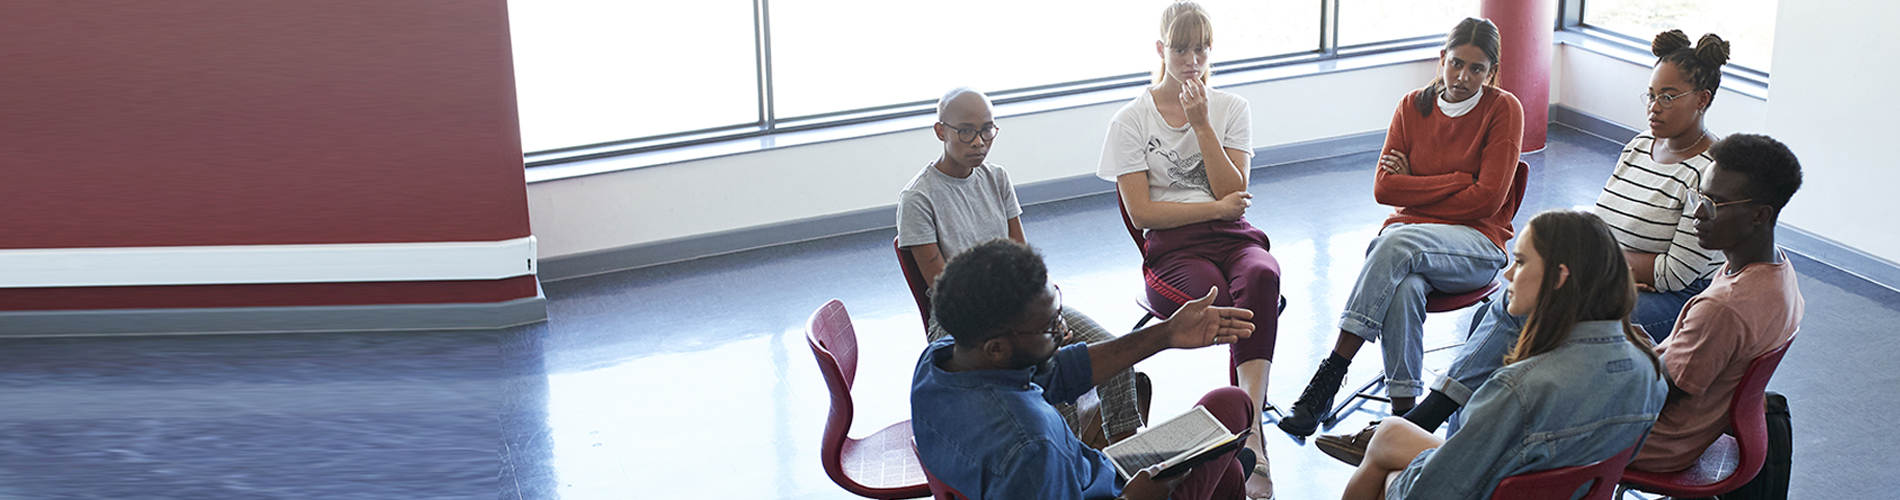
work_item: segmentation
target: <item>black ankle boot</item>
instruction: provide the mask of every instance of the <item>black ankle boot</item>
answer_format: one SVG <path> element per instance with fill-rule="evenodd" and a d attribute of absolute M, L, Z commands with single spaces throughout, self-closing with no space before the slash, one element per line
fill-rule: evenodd
<path fill-rule="evenodd" d="M 1331 409 L 1334 398 L 1340 387 L 1346 373 L 1347 363 L 1337 361 L 1337 355 L 1332 355 L 1321 363 L 1312 380 L 1292 407 L 1290 415 L 1278 422 L 1277 426 L 1289 434 L 1297 436 L 1310 436 L 1318 429 L 1320 419 Z"/>

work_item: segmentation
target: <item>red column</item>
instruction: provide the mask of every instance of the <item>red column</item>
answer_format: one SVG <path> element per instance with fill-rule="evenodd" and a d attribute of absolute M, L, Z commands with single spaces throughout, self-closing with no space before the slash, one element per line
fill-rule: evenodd
<path fill-rule="evenodd" d="M 1491 20 L 1499 28 L 1502 40 L 1502 59 L 1500 66 L 1499 85 L 1516 96 L 1521 102 L 1524 112 L 1524 126 L 1522 148 L 1524 152 L 1540 151 L 1545 147 L 1548 121 L 1550 64 L 1553 47 L 1552 37 L 1555 24 L 1555 0 L 1483 0 L 1480 15 Z"/>

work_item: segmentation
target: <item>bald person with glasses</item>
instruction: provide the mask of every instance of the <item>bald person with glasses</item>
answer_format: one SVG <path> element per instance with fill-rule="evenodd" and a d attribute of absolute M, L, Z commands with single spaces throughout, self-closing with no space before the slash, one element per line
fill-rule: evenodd
<path fill-rule="evenodd" d="M 943 146 L 940 156 L 922 169 L 901 192 L 897 219 L 898 245 L 909 250 L 917 262 L 920 273 L 934 295 L 936 279 L 943 271 L 948 261 L 980 243 L 1001 238 L 1028 245 L 1020 217 L 1022 211 L 1006 170 L 986 160 L 999 132 L 991 102 L 984 94 L 963 86 L 947 92 L 939 101 L 937 120 L 931 129 Z M 1057 411 L 1085 444 L 1097 449 L 1130 436 L 1145 423 L 1146 377 L 1125 369 L 1096 389 L 1099 405 L 1056 404 Z M 1116 338 L 1086 315 L 1073 309 L 1064 309 L 1060 315 L 1070 332 L 1056 339 L 1061 346 L 1077 343 L 1097 344 Z M 935 341 L 948 336 L 934 315 L 927 320 L 927 340 Z"/>

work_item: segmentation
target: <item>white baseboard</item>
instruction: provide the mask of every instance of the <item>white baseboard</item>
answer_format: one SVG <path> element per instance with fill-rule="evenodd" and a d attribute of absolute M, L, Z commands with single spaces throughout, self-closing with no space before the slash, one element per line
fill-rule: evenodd
<path fill-rule="evenodd" d="M 534 236 L 499 241 L 349 244 L 190 246 L 154 247 L 26 249 L 0 249 L 0 288 L 78 287 L 290 283 L 492 280 L 535 274 L 537 270 L 536 246 Z"/>

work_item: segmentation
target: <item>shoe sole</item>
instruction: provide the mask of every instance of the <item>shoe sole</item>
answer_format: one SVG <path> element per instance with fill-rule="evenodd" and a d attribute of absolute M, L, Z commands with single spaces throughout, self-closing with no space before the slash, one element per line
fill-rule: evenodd
<path fill-rule="evenodd" d="M 1290 417 L 1277 422 L 1275 425 L 1284 432 L 1299 437 L 1305 437 L 1310 436 L 1317 431 L 1318 425 L 1317 419 L 1311 426 L 1306 426 L 1292 427 L 1298 425 L 1292 422 L 1295 417 Z"/>

